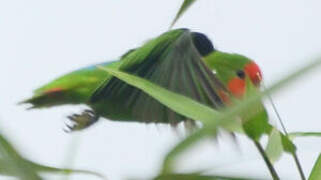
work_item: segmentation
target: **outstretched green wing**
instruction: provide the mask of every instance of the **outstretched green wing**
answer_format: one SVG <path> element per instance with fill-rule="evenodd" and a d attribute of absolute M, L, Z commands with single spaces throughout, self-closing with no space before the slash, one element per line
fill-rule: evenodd
<path fill-rule="evenodd" d="M 199 102 L 215 108 L 219 108 L 223 106 L 222 101 L 218 94 L 226 91 L 223 85 L 215 76 L 209 68 L 203 63 L 199 48 L 196 48 L 193 37 L 193 33 L 186 29 L 181 29 L 168 32 L 142 46 L 123 59 L 123 63 L 119 68 L 119 70 L 144 78 L 165 88 L 174 92 L 182 94 Z M 169 123 L 174 124 L 186 119 L 185 117 L 171 110 L 140 90 L 129 85 L 114 77 L 109 77 L 96 91 L 91 98 L 91 103 L 95 104 L 113 103 L 109 107 L 101 108 L 99 113 L 108 114 L 113 114 L 114 112 L 121 113 L 126 113 L 125 117 L 135 121 L 148 122 Z"/>

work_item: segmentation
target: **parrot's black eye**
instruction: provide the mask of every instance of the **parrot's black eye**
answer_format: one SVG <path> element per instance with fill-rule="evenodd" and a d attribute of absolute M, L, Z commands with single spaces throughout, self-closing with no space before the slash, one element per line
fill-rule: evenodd
<path fill-rule="evenodd" d="M 239 70 L 236 72 L 237 76 L 241 79 L 244 79 L 245 77 L 245 72 L 243 70 Z"/>

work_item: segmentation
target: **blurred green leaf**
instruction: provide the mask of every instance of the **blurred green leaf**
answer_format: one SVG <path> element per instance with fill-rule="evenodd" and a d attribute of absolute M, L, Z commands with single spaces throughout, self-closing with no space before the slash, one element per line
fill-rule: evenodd
<path fill-rule="evenodd" d="M 184 1 L 175 17 L 171 24 L 170 28 L 172 28 L 180 17 L 184 14 L 189 7 L 191 7 L 192 4 L 196 2 L 196 0 L 184 0 Z"/>
<path fill-rule="evenodd" d="M 269 139 L 268 144 L 266 148 L 266 152 L 268 155 L 269 159 L 273 162 L 275 162 L 281 158 L 282 152 L 286 152 L 291 154 L 295 153 L 296 149 L 296 148 L 292 141 L 285 135 L 275 128 L 274 127 L 269 137 Z"/>
<path fill-rule="evenodd" d="M 112 75 L 122 80 L 131 85 L 140 89 L 151 96 L 157 100 L 161 103 L 170 108 L 176 112 L 194 120 L 198 120 L 205 124 L 210 123 L 208 122 L 216 121 L 215 117 L 221 116 L 221 113 L 209 107 L 191 99 L 187 97 L 170 91 L 146 80 L 137 76 L 132 75 L 115 69 L 98 66 L 101 69 L 106 71 Z"/>
<path fill-rule="evenodd" d="M 298 137 L 321 137 L 321 132 L 291 132 L 293 133 L 289 133 L 289 137 L 292 139 Z"/>
<path fill-rule="evenodd" d="M 155 178 L 154 180 L 255 180 L 251 178 L 236 177 L 232 177 L 216 176 L 207 175 L 193 174 L 192 174 L 168 174 L 164 175 L 161 175 Z M 254 179 L 258 180 L 257 178 Z"/>
<path fill-rule="evenodd" d="M 20 179 L 25 180 L 41 180 L 41 179 L 33 168 L 17 153 L 13 147 L 4 137 L 0 135 L 0 157 L 1 155 L 0 164 L 0 173 L 4 175 L 10 176 L 14 176 Z"/>
<path fill-rule="evenodd" d="M 280 132 L 276 129 L 274 127 L 269 136 L 269 138 L 268 143 L 265 152 L 266 150 L 266 153 L 271 162 L 273 163 L 280 159 L 281 156 L 283 152 L 283 147 L 281 137 L 281 136 Z"/>
<path fill-rule="evenodd" d="M 78 173 L 94 175 L 103 179 L 107 179 L 104 176 L 98 173 L 90 171 L 64 168 L 56 168 L 38 164 L 28 160 L 22 157 L 15 149 L 4 137 L 0 135 L 0 174 L 9 176 L 13 176 L 23 180 L 39 180 L 43 179 L 37 174 L 41 172 L 52 173 L 60 173 L 65 174 Z"/>
<path fill-rule="evenodd" d="M 92 175 L 98 177 L 102 179 L 108 179 L 105 176 L 99 173 L 87 170 L 74 169 L 66 168 L 59 168 L 42 165 L 29 161 L 27 161 L 28 165 L 38 172 L 53 173 L 59 173 L 68 175 L 71 174 L 75 174 L 75 173 L 79 174 L 83 174 Z"/>
<path fill-rule="evenodd" d="M 281 140 L 284 151 L 291 153 L 295 153 L 296 149 L 296 148 L 292 141 L 286 136 L 282 134 L 281 135 Z"/>
<path fill-rule="evenodd" d="M 315 163 L 313 168 L 311 172 L 308 180 L 320 180 L 321 178 L 321 154 L 320 154 L 316 162 Z"/>

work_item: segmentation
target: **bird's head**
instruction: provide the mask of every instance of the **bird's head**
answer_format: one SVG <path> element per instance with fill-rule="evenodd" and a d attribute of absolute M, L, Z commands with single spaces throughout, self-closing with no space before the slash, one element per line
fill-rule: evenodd
<path fill-rule="evenodd" d="M 255 86 L 259 88 L 262 80 L 262 75 L 261 71 L 259 67 L 255 62 L 248 58 L 244 56 L 238 54 L 234 54 L 221 52 L 215 49 L 212 43 L 209 38 L 205 35 L 201 33 L 197 32 L 192 32 L 192 37 L 193 43 L 196 48 L 210 69 L 214 71 L 219 80 L 222 82 L 232 95 L 238 98 L 243 96 L 246 90 L 246 81 L 247 79 Z"/>
<path fill-rule="evenodd" d="M 259 67 L 255 62 L 244 56 L 237 54 L 223 53 L 225 52 L 216 51 L 215 52 L 204 58 L 206 63 L 211 69 L 215 71 L 215 73 L 218 78 L 226 87 L 232 95 L 238 98 L 242 97 L 246 90 L 246 81 L 249 80 L 255 87 L 259 88 L 262 80 L 262 75 L 261 71 Z"/>

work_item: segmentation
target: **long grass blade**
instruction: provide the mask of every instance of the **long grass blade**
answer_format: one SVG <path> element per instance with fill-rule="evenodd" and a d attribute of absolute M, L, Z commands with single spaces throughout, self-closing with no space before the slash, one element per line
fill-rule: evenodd
<path fill-rule="evenodd" d="M 171 29 L 182 15 L 186 12 L 189 7 L 191 7 L 192 4 L 196 2 L 196 0 L 184 0 L 184 1 L 175 17 L 170 26 L 170 30 Z"/>
<path fill-rule="evenodd" d="M 321 137 L 321 132 L 291 132 L 293 133 L 289 133 L 289 137 L 292 139 L 298 137 Z"/>

